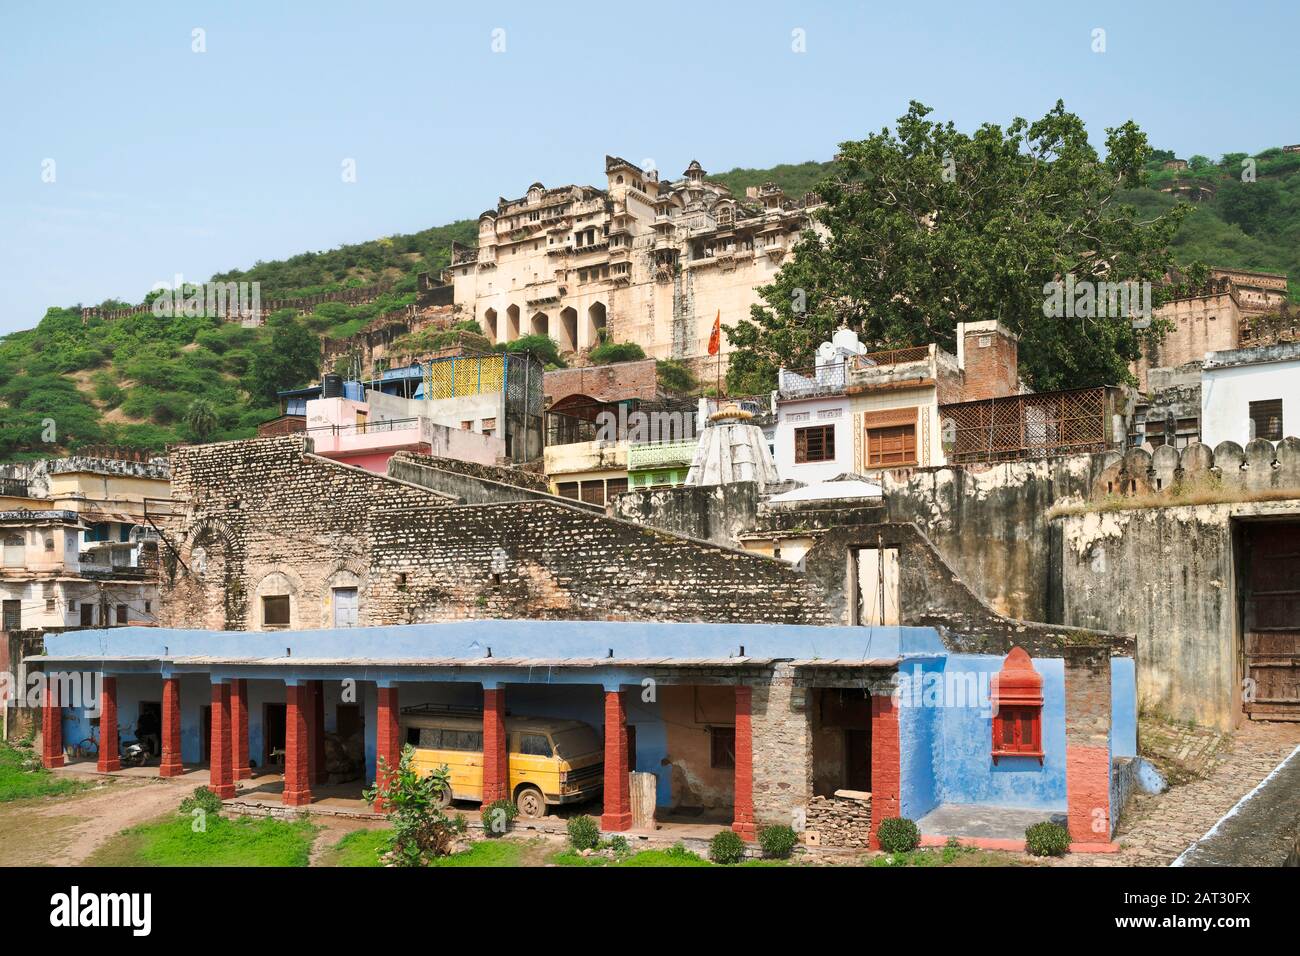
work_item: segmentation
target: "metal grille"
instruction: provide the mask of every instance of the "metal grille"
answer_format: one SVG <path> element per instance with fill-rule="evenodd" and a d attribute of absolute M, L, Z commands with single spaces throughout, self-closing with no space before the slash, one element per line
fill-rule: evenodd
<path fill-rule="evenodd" d="M 455 357 L 433 360 L 424 369 L 424 390 L 426 397 L 435 400 L 473 395 L 502 390 L 505 379 L 505 356 L 500 354 L 485 356 Z"/>
<path fill-rule="evenodd" d="M 1106 424 L 1106 388 L 1095 388 L 1014 396 L 939 406 L 943 442 L 948 462 L 963 463 L 1052 457 L 1066 454 L 1103 450 L 1110 446 Z"/>

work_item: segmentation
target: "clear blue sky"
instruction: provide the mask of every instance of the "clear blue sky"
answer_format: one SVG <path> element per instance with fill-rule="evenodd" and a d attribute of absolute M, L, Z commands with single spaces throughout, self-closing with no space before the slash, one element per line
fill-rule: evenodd
<path fill-rule="evenodd" d="M 110 295 L 137 302 L 152 285 L 180 273 L 193 282 L 230 268 L 476 216 L 500 196 L 521 196 L 531 181 L 601 183 L 606 152 L 654 164 L 675 178 L 693 157 L 711 171 L 829 158 L 838 143 L 891 123 L 915 97 L 962 127 L 1042 114 L 1059 98 L 1085 119 L 1098 147 L 1105 127 L 1134 118 L 1158 147 L 1213 156 L 1300 141 L 1296 3 L 1097 3 L 849 2 L 461 3 L 14 3 L 0 12 L 0 333 L 34 325 L 50 304 L 97 303 Z M 192 53 L 193 29 L 205 30 L 206 53 Z M 356 160 L 357 182 L 342 182 L 342 162 Z M 806 53 L 791 51 L 794 29 L 806 31 Z M 1093 29 L 1106 30 L 1106 52 L 1093 53 Z M 505 52 L 491 49 L 495 29 L 505 30 Z M 43 162 L 53 159 L 55 181 L 42 182 Z"/>

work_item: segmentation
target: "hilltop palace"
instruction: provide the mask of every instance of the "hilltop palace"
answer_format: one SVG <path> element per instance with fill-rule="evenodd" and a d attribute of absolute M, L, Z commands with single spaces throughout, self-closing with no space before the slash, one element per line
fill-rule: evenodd
<path fill-rule="evenodd" d="M 774 184 L 748 188 L 744 199 L 734 198 L 725 186 L 705 181 L 705 171 L 693 160 L 680 180 L 670 182 L 619 157 L 606 156 L 607 189 L 574 185 L 548 189 L 535 182 L 521 199 L 505 200 L 479 217 L 478 248 L 457 247 L 442 280 L 453 286 L 456 311 L 474 318 L 493 342 L 508 342 L 530 334 L 550 335 L 564 351 L 584 350 L 596 344 L 603 329 L 613 341 L 638 343 L 650 357 L 684 359 L 707 357 L 708 339 L 717 314 L 728 324 L 748 315 L 759 287 L 770 282 L 806 225 L 813 194 L 793 201 Z"/>

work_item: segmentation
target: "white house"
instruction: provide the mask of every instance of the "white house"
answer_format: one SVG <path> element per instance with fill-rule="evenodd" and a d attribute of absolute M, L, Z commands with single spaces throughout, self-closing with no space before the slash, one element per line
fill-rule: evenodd
<path fill-rule="evenodd" d="M 855 333 L 842 327 L 818 347 L 815 368 L 796 370 L 781 369 L 778 388 L 774 457 L 780 477 L 810 484 L 829 479 L 853 470 L 854 452 L 849 399 L 845 392 L 848 358 L 866 353 Z"/>
<path fill-rule="evenodd" d="M 1260 438 L 1277 441 L 1288 435 L 1300 434 L 1300 343 L 1283 343 L 1262 347 L 1212 352 L 1207 354 L 1202 373 L 1201 401 L 1202 441 L 1211 448 L 1224 441 L 1232 441 L 1244 447 L 1249 440 Z"/>

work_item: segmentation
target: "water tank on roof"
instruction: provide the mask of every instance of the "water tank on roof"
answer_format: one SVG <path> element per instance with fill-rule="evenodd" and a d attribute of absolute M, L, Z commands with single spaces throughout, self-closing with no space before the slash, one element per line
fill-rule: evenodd
<path fill-rule="evenodd" d="M 861 354 L 863 349 L 856 332 L 846 327 L 840 327 L 832 334 L 831 342 L 834 347 L 853 354 Z"/>
<path fill-rule="evenodd" d="M 344 396 L 344 381 L 341 375 L 331 373 L 323 376 L 323 387 L 322 398 L 340 398 Z"/>

